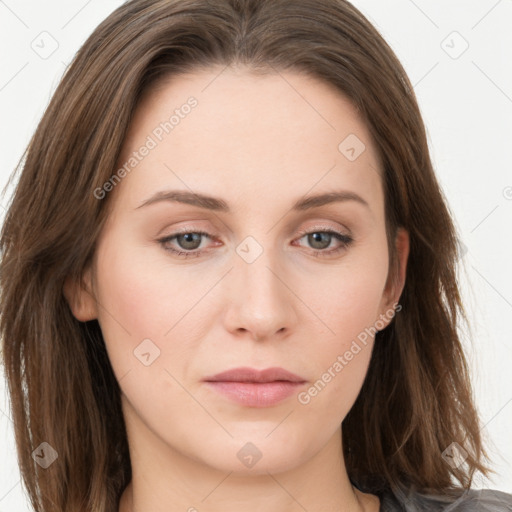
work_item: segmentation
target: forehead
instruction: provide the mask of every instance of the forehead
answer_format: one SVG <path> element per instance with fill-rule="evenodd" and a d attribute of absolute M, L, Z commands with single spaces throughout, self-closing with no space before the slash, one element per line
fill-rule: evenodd
<path fill-rule="evenodd" d="M 135 207 L 151 193 L 166 188 L 176 188 L 223 197 L 237 196 L 242 207 L 253 197 L 265 197 L 268 202 L 278 198 L 288 201 L 311 192 L 328 191 L 332 189 L 349 188 L 375 202 L 381 193 L 379 159 L 368 129 L 350 101 L 330 84 L 298 72 L 282 72 L 258 76 L 245 68 L 212 68 L 170 77 L 145 94 L 135 113 L 118 164 L 120 168 L 132 159 L 133 167 L 116 191 L 124 196 L 123 204 Z M 145 156 L 134 161 L 132 156 L 144 147 L 150 147 Z"/>

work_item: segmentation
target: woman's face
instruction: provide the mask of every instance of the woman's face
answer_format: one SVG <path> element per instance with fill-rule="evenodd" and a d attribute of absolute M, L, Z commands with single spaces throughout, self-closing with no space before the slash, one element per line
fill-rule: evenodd
<path fill-rule="evenodd" d="M 90 290 L 72 309 L 79 320 L 99 319 L 112 367 L 119 382 L 130 442 L 155 462 L 169 455 L 184 456 L 225 471 L 261 473 L 283 471 L 308 460 L 339 435 L 341 423 L 357 397 L 365 377 L 376 331 L 389 323 L 402 288 L 408 248 L 406 232 L 399 232 L 398 249 L 403 265 L 398 288 L 388 285 L 388 258 L 380 164 L 368 131 L 349 102 L 330 86 L 300 74 L 286 73 L 257 77 L 242 69 L 215 69 L 177 76 L 143 99 L 137 111 L 119 161 L 117 177 L 94 194 L 101 200 L 112 200 L 112 212 L 98 242 L 93 268 L 85 276 Z M 300 384 L 211 384 L 203 379 L 237 367 L 264 369 L 278 366 L 302 378 Z"/>

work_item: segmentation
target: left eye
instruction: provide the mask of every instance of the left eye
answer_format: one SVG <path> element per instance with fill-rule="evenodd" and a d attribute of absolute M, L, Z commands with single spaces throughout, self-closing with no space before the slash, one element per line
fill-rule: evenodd
<path fill-rule="evenodd" d="M 201 254 L 201 252 L 190 252 L 198 249 L 202 237 L 212 238 L 208 233 L 201 231 L 195 232 L 191 231 L 187 232 L 176 233 L 164 238 L 158 240 L 165 250 L 169 251 L 178 255 L 187 257 L 192 256 L 197 256 Z M 179 246 L 186 251 L 181 251 L 170 246 L 165 245 L 175 239 L 178 242 Z"/>
<path fill-rule="evenodd" d="M 339 233 L 332 231 L 313 231 L 306 234 L 299 238 L 300 239 L 307 237 L 307 241 L 313 244 L 313 248 L 317 250 L 321 250 L 326 249 L 330 245 L 333 238 L 338 240 L 347 246 L 351 240 L 349 236 Z M 314 244 L 318 244 L 316 248 Z"/>
<path fill-rule="evenodd" d="M 353 241 L 353 237 L 331 230 L 314 230 L 316 231 L 303 232 L 297 240 L 307 237 L 308 242 L 313 245 L 313 254 L 316 256 L 326 256 L 340 251 L 347 248 Z M 175 233 L 158 240 L 164 249 L 179 256 L 190 257 L 196 257 L 201 255 L 205 251 L 197 251 L 201 243 L 201 237 L 214 238 L 209 234 L 202 231 L 189 231 L 187 232 Z M 341 246 L 326 251 L 325 249 L 330 246 L 333 239 L 339 240 Z M 179 249 L 168 245 L 173 239 L 177 242 Z"/>

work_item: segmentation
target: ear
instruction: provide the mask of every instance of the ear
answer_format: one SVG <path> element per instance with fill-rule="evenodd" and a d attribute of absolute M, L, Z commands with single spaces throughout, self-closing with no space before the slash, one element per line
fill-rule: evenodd
<path fill-rule="evenodd" d="M 390 312 L 395 310 L 395 304 L 398 303 L 405 284 L 407 264 L 410 247 L 410 243 L 409 234 L 405 228 L 398 227 L 395 242 L 396 253 L 397 259 L 396 263 L 399 268 L 390 268 L 385 288 L 383 294 L 381 304 L 381 314 L 380 318 L 383 319 L 386 327 L 390 323 L 394 315 Z"/>
<path fill-rule="evenodd" d="M 77 280 L 67 275 L 63 287 L 63 293 L 69 305 L 72 312 L 76 319 L 83 322 L 95 319 L 97 318 L 97 313 L 96 300 L 93 293 L 90 267 L 84 272 L 82 280 Z"/>

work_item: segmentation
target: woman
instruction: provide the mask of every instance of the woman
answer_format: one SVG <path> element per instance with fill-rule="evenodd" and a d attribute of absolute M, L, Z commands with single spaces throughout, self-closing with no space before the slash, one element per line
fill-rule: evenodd
<path fill-rule="evenodd" d="M 280 0 L 132 0 L 120 7 L 96 29 L 68 68 L 31 142 L 0 236 L 3 257 L 0 268 L 3 356 L 11 399 L 20 468 L 34 508 L 41 511 L 254 510 L 338 510 L 343 512 L 417 510 L 511 510 L 512 496 L 500 491 L 471 489 L 474 472 L 489 473 L 456 322 L 465 317 L 455 277 L 456 233 L 430 161 L 423 122 L 408 78 L 390 48 L 362 14 L 346 1 Z"/>

